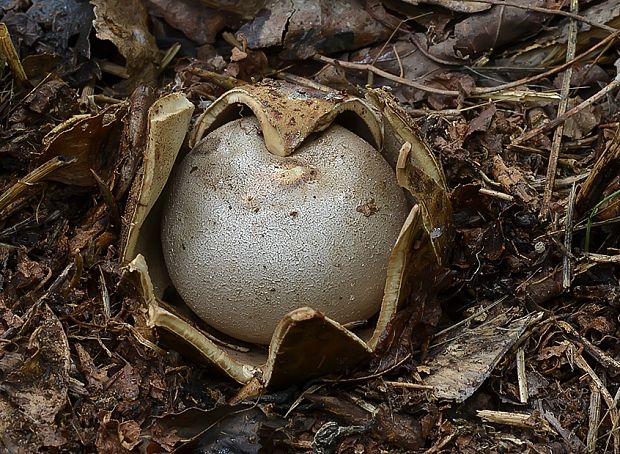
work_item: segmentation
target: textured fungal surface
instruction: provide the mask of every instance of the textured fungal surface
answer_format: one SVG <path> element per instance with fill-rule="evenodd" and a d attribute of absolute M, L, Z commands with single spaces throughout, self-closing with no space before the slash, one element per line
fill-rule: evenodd
<path fill-rule="evenodd" d="M 407 202 L 391 168 L 377 150 L 353 133 L 336 125 L 306 142 L 290 157 L 279 157 L 267 152 L 257 120 L 249 117 L 226 124 L 205 137 L 177 166 L 167 197 L 162 224 L 162 242 L 164 255 L 171 279 L 185 302 L 211 326 L 233 337 L 255 343 L 268 343 L 279 320 L 290 311 L 307 305 L 342 323 L 367 319 L 377 312 L 381 303 L 389 254 L 408 212 Z"/>

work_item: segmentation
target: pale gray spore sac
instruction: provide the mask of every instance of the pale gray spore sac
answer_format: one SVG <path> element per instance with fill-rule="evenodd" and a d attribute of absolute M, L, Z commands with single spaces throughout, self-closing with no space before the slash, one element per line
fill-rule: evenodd
<path fill-rule="evenodd" d="M 273 156 L 265 147 L 257 120 L 250 117 L 231 122 L 212 132 L 191 151 L 176 168 L 167 197 L 162 224 L 162 239 L 165 261 L 172 281 L 181 296 L 193 311 L 214 328 L 235 338 L 255 343 L 268 344 L 279 319 L 292 310 L 308 305 L 341 323 L 367 319 L 379 310 L 383 294 L 388 258 L 408 212 L 407 202 L 391 168 L 377 150 L 358 136 L 338 125 L 333 125 L 316 138 L 305 143 L 290 157 Z"/>

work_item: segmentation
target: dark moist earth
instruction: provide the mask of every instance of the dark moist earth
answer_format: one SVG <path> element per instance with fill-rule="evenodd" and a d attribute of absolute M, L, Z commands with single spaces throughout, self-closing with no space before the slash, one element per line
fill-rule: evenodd
<path fill-rule="evenodd" d="M 618 109 L 616 73 L 618 1 L 583 1 L 574 21 L 554 11 L 568 11 L 569 3 L 549 0 L 519 2 L 520 8 L 491 5 L 498 2 L 307 0 L 279 2 L 128 0 L 0 0 L 0 15 L 18 52 L 27 80 L 20 81 L 17 61 L 7 52 L 0 93 L 0 444 L 1 452 L 206 452 L 210 453 L 297 452 L 335 453 L 424 452 L 619 452 L 618 262 Z M 159 350 L 157 334 L 146 327 L 143 301 L 119 263 L 119 239 L 129 187 L 141 170 L 146 110 L 160 94 L 182 90 L 197 107 L 195 116 L 227 88 L 267 77 L 321 84 L 362 97 L 365 84 L 389 87 L 418 125 L 444 167 L 450 188 L 456 234 L 449 266 L 432 278 L 446 285 L 422 320 L 405 309 L 391 326 L 396 340 L 370 362 L 344 376 L 326 378 L 247 401 L 236 399 L 241 387 L 171 350 Z M 578 61 L 565 70 L 542 74 L 564 63 L 575 42 Z M 77 115 L 83 115 L 61 133 L 52 129 Z M 554 186 L 546 177 L 549 165 L 557 170 Z M 544 126 L 558 116 L 566 121 Z"/>

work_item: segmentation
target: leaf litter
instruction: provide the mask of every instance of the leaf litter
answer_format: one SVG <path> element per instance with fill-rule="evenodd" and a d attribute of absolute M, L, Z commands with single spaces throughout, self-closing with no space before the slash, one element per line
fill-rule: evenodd
<path fill-rule="evenodd" d="M 559 1 L 402 1 L 292 2 L 178 1 L 0 1 L 0 16 L 20 60 L 2 48 L 0 101 L 0 444 L 6 452 L 130 452 L 366 452 L 619 452 L 618 264 L 618 113 L 616 57 L 620 11 L 616 1 L 563 2 Z M 329 376 L 255 396 L 207 368 L 198 359 L 171 349 L 148 324 L 139 289 L 120 264 L 122 216 L 131 200 L 130 187 L 141 176 L 149 107 L 163 94 L 180 90 L 196 107 L 194 119 L 225 90 L 266 77 L 363 96 L 367 88 L 387 86 L 416 123 L 444 167 L 454 213 L 455 234 L 452 257 L 432 278 L 446 284 L 431 311 L 402 310 L 391 324 L 391 335 L 371 361 L 344 375 Z M 571 67 L 569 91 L 561 83 Z M 20 66 L 28 80 L 19 81 Z"/>

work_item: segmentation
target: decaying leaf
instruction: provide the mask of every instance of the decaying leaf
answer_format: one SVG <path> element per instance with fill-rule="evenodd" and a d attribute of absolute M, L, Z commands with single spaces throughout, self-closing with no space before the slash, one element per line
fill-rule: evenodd
<path fill-rule="evenodd" d="M 465 13 L 474 13 L 484 11 L 492 7 L 490 4 L 469 0 L 462 1 L 454 0 L 398 0 L 403 3 L 416 6 L 421 4 L 434 5 L 442 7 L 453 11 Z"/>
<path fill-rule="evenodd" d="M 212 9 L 199 2 L 191 0 L 147 0 L 146 4 L 151 14 L 157 17 L 161 17 L 168 23 L 175 28 L 182 31 L 184 35 L 201 45 L 215 42 L 216 37 L 225 27 L 229 27 L 238 23 L 240 18 L 219 8 Z"/>
<path fill-rule="evenodd" d="M 96 182 L 91 171 L 95 172 L 102 180 L 107 180 L 111 175 L 116 159 L 120 133 L 120 123 L 126 111 L 126 104 L 120 104 L 104 110 L 100 113 L 95 115 L 81 115 L 75 116 L 59 125 L 44 137 L 43 141 L 45 148 L 40 158 L 41 163 L 59 155 L 68 159 L 76 159 L 75 163 L 57 170 L 50 175 L 48 179 L 81 186 L 94 186 Z"/>
<path fill-rule="evenodd" d="M 156 79 L 159 60 L 159 52 L 155 40 L 148 27 L 148 14 L 142 2 L 138 0 L 92 0 L 95 18 L 94 25 L 98 37 L 103 40 L 109 40 L 114 44 L 125 59 L 126 68 L 130 78 L 118 87 L 128 94 L 140 84 L 153 85 Z"/>
<path fill-rule="evenodd" d="M 66 72 L 75 73 L 89 65 L 86 60 L 90 58 L 90 45 L 89 38 L 92 28 L 93 11 L 88 2 L 76 0 L 41 0 L 25 2 L 3 2 L 0 14 L 1 20 L 8 28 L 14 41 L 23 51 L 25 47 L 30 47 L 36 53 L 26 56 L 24 63 L 24 68 L 29 79 L 43 77 L 53 70 L 59 73 Z M 64 80 L 74 78 L 70 76 Z"/>
<path fill-rule="evenodd" d="M 510 349 L 520 338 L 527 329 L 541 319 L 544 314 L 539 312 L 512 321 L 507 315 L 499 316 L 475 328 L 464 326 L 451 331 L 448 335 L 450 340 L 431 352 L 425 363 L 431 371 L 429 376 L 425 378 L 424 382 L 433 387 L 432 393 L 438 399 L 452 400 L 458 402 L 462 402 L 473 394 L 488 377 L 499 362 Z"/>
<path fill-rule="evenodd" d="M 520 8 L 496 5 L 487 11 L 469 16 L 455 26 L 455 47 L 465 55 L 476 56 L 501 48 L 510 43 L 514 43 L 519 39 L 539 32 L 551 16 L 527 9 L 527 5 L 543 7 L 547 2 L 543 0 L 529 0 L 521 2 L 524 7 Z"/>
<path fill-rule="evenodd" d="M 253 21 L 241 27 L 239 31 L 247 38 L 249 46 L 254 49 L 278 46 L 283 46 L 282 57 L 286 59 L 307 58 L 318 52 L 330 53 L 357 49 L 389 37 L 391 30 L 372 18 L 366 10 L 359 7 L 358 1 L 348 0 L 336 2 L 325 0 L 269 0 L 263 7 Z M 334 40 L 333 36 L 340 36 L 339 40 Z M 346 16 L 346 21 L 341 20 Z"/>
<path fill-rule="evenodd" d="M 240 15 L 243 19 L 252 19 L 260 9 L 264 7 L 265 0 L 199 0 L 199 2 L 210 8 L 221 10 Z"/>
<path fill-rule="evenodd" d="M 565 60 L 568 35 L 569 19 L 561 21 L 561 26 L 554 28 L 537 37 L 535 44 L 522 47 L 516 47 L 505 52 L 505 57 L 496 60 L 494 64 L 519 67 L 546 67 L 561 63 Z M 616 28 L 620 25 L 620 0 L 607 0 L 601 3 L 592 3 L 581 9 L 579 14 L 590 20 Z M 577 54 L 591 47 L 593 41 L 599 40 L 607 36 L 609 32 L 600 28 L 583 23 L 578 23 L 579 31 L 577 38 Z"/>
<path fill-rule="evenodd" d="M 588 108 L 583 109 L 565 122 L 565 126 L 563 130 L 563 135 L 572 139 L 580 139 L 589 135 L 594 128 L 600 123 L 601 113 L 599 106 L 591 106 Z M 569 100 L 567 108 L 569 109 L 579 104 L 583 101 L 580 97 L 576 97 Z"/>
<path fill-rule="evenodd" d="M 0 446 L 11 451 L 18 449 L 35 452 L 42 448 L 60 448 L 66 441 L 61 429 L 55 422 L 56 416 L 67 403 L 68 396 L 70 360 L 69 344 L 61 323 L 49 308 L 45 304 L 36 316 L 41 317 L 39 325 L 31 335 L 27 354 L 20 363 L 13 368 L 3 371 L 2 392 L 0 399 L 0 431 L 3 435 Z"/>

